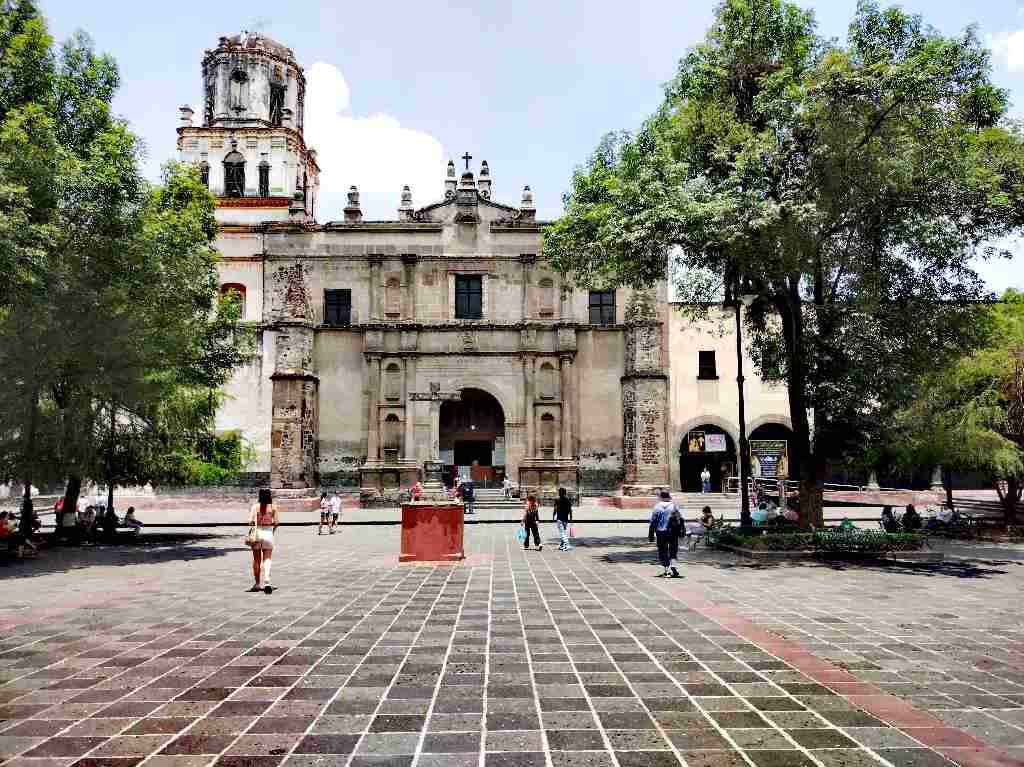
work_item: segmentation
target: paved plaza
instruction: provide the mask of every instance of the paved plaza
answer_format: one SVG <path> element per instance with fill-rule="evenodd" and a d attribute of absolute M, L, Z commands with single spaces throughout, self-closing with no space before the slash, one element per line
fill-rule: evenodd
<path fill-rule="evenodd" d="M 1024 550 L 1007 546 L 950 548 L 945 565 L 925 567 L 814 564 L 755 566 L 729 555 L 701 550 L 686 555 L 682 579 L 661 579 L 642 527 L 580 523 L 576 549 L 522 552 L 511 525 L 473 525 L 466 530 L 467 562 L 457 566 L 397 565 L 397 527 L 346 527 L 334 536 L 317 536 L 314 528 L 284 528 L 279 533 L 272 595 L 250 594 L 249 552 L 241 545 L 244 529 L 147 533 L 134 545 L 48 551 L 34 561 L 0 567 L 0 760 L 4 766 L 249 767 L 336 765 L 356 767 L 785 767 L 815 764 L 830 767 L 1024 764 Z"/>

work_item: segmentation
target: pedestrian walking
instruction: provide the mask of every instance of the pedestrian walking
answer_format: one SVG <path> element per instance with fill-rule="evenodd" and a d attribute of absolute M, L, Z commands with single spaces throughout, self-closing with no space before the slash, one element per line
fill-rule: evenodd
<path fill-rule="evenodd" d="M 270 595 L 273 590 L 271 583 L 271 563 L 275 542 L 275 533 L 279 523 L 279 512 L 269 489 L 264 488 L 259 491 L 258 502 L 251 506 L 249 515 L 250 533 L 247 539 L 252 550 L 254 584 L 249 592 L 262 591 Z"/>
<path fill-rule="evenodd" d="M 465 510 L 467 514 L 471 514 L 475 513 L 475 499 L 474 488 L 472 480 L 467 477 L 465 477 L 460 485 L 461 497 L 465 505 Z"/>
<path fill-rule="evenodd" d="M 700 475 L 702 486 L 702 493 L 706 494 L 711 492 L 711 473 L 708 467 L 706 465 Z"/>
<path fill-rule="evenodd" d="M 662 490 L 659 494 L 660 499 L 652 511 L 649 526 L 649 542 L 657 541 L 657 546 L 659 561 L 663 569 L 658 577 L 679 577 L 677 558 L 678 554 L 678 540 L 683 528 L 682 517 L 677 505 L 672 501 L 670 493 L 666 490 Z"/>
<path fill-rule="evenodd" d="M 560 536 L 560 540 L 559 551 L 567 551 L 570 549 L 569 540 L 569 526 L 573 516 L 571 500 L 567 496 L 565 488 L 558 488 L 558 496 L 555 501 L 553 519 L 557 524 Z"/>
<path fill-rule="evenodd" d="M 330 526 L 330 503 L 328 498 L 328 494 L 325 492 L 321 494 L 319 505 L 319 516 L 318 535 L 323 535 L 323 528 L 325 525 Z"/>
<path fill-rule="evenodd" d="M 524 549 L 528 551 L 531 531 L 538 551 L 542 550 L 543 546 L 541 542 L 538 523 L 539 519 L 539 509 L 537 500 L 535 496 L 531 494 L 527 496 L 522 522 L 525 533 L 524 544 Z"/>
<path fill-rule="evenodd" d="M 339 492 L 335 490 L 330 499 L 330 507 L 331 519 L 329 533 L 334 535 L 334 528 L 338 523 L 341 516 L 342 506 L 342 499 Z"/>

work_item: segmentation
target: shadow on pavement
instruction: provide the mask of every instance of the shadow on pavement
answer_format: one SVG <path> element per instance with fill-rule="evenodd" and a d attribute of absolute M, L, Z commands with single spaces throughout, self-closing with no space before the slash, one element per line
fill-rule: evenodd
<path fill-rule="evenodd" d="M 47 545 L 41 548 L 36 556 L 25 560 L 0 559 L 0 580 L 67 572 L 96 566 L 109 567 L 153 564 L 171 561 L 185 561 L 225 556 L 234 551 L 247 550 L 237 534 L 225 534 L 178 532 L 146 532 L 136 537 L 119 539 L 112 543 L 97 543 L 91 546 L 73 545 Z"/>
<path fill-rule="evenodd" d="M 724 570 L 741 568 L 747 570 L 788 570 L 803 568 L 843 571 L 852 570 L 884 573 L 903 576 L 930 577 L 950 577 L 966 579 L 985 579 L 1007 574 L 1008 568 L 1023 565 L 1017 561 L 957 558 L 938 563 L 924 564 L 889 562 L 873 559 L 758 561 L 727 552 L 700 547 L 695 551 L 686 550 L 680 546 L 680 561 L 684 567 L 707 567 Z M 657 564 L 657 553 L 654 545 L 641 536 L 613 536 L 574 539 L 572 544 L 581 550 L 613 547 L 626 550 L 604 552 L 599 555 L 600 561 L 611 564 Z"/>

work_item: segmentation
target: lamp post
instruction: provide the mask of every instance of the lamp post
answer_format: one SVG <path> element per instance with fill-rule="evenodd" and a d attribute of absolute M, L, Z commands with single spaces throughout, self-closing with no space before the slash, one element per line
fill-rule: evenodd
<path fill-rule="evenodd" d="M 740 522 L 741 528 L 750 528 L 752 524 L 748 486 L 749 476 L 749 447 L 746 433 L 745 414 L 742 333 L 742 317 L 741 308 L 748 308 L 756 297 L 751 294 L 740 294 L 738 290 L 734 300 L 736 331 L 737 368 L 738 402 L 739 446 L 739 466 L 741 497 L 741 503 Z"/>

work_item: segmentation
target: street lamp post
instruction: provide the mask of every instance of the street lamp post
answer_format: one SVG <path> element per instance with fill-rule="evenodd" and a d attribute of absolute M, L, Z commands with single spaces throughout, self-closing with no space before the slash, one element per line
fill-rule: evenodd
<path fill-rule="evenodd" d="M 741 528 L 750 528 L 752 524 L 748 486 L 749 476 L 749 450 L 746 432 L 744 390 L 742 327 L 741 307 L 745 308 L 750 306 L 756 296 L 747 294 L 740 295 L 738 291 L 734 302 L 735 310 L 737 363 L 738 406 L 739 444 L 739 466 L 741 497 L 741 503 L 740 522 Z"/>

